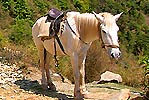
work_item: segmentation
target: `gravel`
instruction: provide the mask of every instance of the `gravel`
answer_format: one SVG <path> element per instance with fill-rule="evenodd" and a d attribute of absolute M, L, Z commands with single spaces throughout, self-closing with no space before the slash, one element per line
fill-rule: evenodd
<path fill-rule="evenodd" d="M 12 65 L 8 64 L 4 64 L 0 62 L 0 86 L 3 86 L 5 84 L 9 84 L 10 85 L 14 83 L 14 82 L 18 80 L 23 79 L 22 71 L 20 69 L 19 71 L 15 64 Z"/>

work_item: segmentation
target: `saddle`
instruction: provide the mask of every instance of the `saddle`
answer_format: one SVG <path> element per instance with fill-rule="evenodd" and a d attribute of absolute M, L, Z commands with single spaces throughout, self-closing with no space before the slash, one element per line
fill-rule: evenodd
<path fill-rule="evenodd" d="M 62 19 L 63 21 L 64 13 L 54 8 L 50 9 L 52 10 L 48 10 L 50 11 L 48 12 L 46 21 L 44 21 L 42 25 L 44 26 L 41 26 L 41 34 L 38 35 L 38 37 L 40 37 L 42 41 L 50 39 L 54 37 L 56 33 L 57 34 L 59 32 L 61 25 Z M 47 29 L 48 27 L 48 31 L 47 33 Z"/>
<path fill-rule="evenodd" d="M 65 15 L 64 13 L 54 8 L 52 9 L 48 12 L 46 21 L 43 20 L 41 23 L 40 30 L 39 34 L 40 33 L 42 33 L 38 35 L 39 39 L 40 37 L 42 41 L 52 39 L 50 38 L 54 38 L 54 45 L 55 53 L 54 57 L 56 61 L 57 62 L 58 62 L 56 56 L 56 43 L 55 41 L 56 39 L 60 47 L 64 54 L 66 54 L 62 44 L 58 36 L 59 31 L 61 27 L 59 26 L 61 26 L 61 22 L 62 22 Z M 47 31 L 47 27 L 49 31 L 48 33 Z"/>
<path fill-rule="evenodd" d="M 64 12 L 62 12 L 54 8 L 53 8 L 50 10 L 49 11 L 47 15 L 48 17 L 47 18 L 49 21 L 54 20 Z"/>

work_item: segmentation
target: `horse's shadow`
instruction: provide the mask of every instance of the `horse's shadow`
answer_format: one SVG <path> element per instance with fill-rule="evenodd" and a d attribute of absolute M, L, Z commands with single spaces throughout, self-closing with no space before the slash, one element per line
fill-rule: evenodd
<path fill-rule="evenodd" d="M 16 82 L 14 83 L 20 87 L 20 88 L 25 90 L 26 91 L 30 91 L 35 94 L 46 96 L 54 98 L 58 98 L 60 100 L 73 100 L 74 99 L 72 95 L 68 95 L 60 93 L 58 93 L 58 91 L 43 90 L 41 86 L 38 82 L 39 81 L 34 81 L 23 79 L 21 80 L 14 81 Z"/>

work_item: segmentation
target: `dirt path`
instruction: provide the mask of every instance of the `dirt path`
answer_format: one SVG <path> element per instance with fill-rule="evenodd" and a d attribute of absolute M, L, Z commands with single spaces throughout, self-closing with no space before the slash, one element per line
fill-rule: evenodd
<path fill-rule="evenodd" d="M 29 69 L 30 73 L 26 75 L 22 73 L 22 71 L 17 69 L 17 66 L 8 64 L 4 64 L 0 63 L 0 100 L 73 100 L 73 91 L 74 85 L 67 81 L 65 83 L 61 82 L 61 78 L 57 75 L 59 74 L 54 74 L 52 75 L 52 79 L 57 88 L 57 91 L 55 92 L 48 90 L 43 90 L 40 85 L 40 81 L 41 75 L 40 71 L 36 68 L 30 67 Z M 101 84 L 97 84 L 97 82 L 93 82 L 86 85 L 88 90 L 90 93 L 90 99 L 85 99 L 88 100 L 109 100 L 104 98 L 106 98 L 111 97 L 116 98 L 115 96 L 121 92 L 121 89 L 130 89 L 131 93 L 131 98 L 133 98 L 135 96 L 140 95 L 140 92 L 135 89 L 131 87 L 124 86 L 119 84 L 111 83 Z M 117 99 L 108 99 L 111 100 L 119 100 Z"/>

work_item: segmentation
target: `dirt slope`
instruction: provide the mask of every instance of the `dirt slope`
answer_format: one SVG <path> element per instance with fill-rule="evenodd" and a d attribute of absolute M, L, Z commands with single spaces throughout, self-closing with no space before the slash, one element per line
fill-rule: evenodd
<path fill-rule="evenodd" d="M 73 100 L 73 91 L 74 85 L 72 84 L 67 80 L 65 80 L 66 82 L 64 83 L 62 82 L 60 77 L 56 74 L 54 74 L 52 75 L 52 79 L 57 88 L 57 91 L 55 92 L 48 90 L 46 90 L 46 91 L 41 88 L 40 83 L 41 73 L 38 68 L 29 67 L 29 69 L 27 69 L 31 72 L 26 75 L 22 71 L 17 69 L 17 66 L 8 64 L 7 65 L 5 64 L 0 63 L 0 100 Z M 88 100 L 107 100 L 104 98 L 108 98 L 108 96 L 114 96 L 119 93 L 121 89 L 130 89 L 131 93 L 131 98 L 132 98 L 139 95 L 140 97 L 140 92 L 135 89 L 131 87 L 124 86 L 119 84 L 111 83 L 101 84 L 97 84 L 97 82 L 93 82 L 86 85 L 88 90 L 91 94 L 91 99 L 85 99 Z"/>

